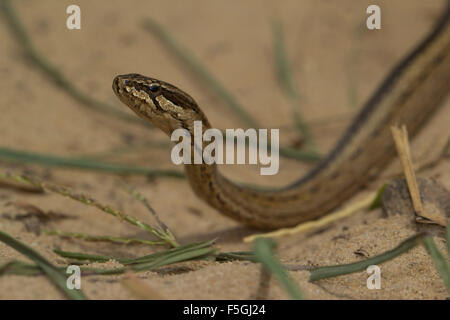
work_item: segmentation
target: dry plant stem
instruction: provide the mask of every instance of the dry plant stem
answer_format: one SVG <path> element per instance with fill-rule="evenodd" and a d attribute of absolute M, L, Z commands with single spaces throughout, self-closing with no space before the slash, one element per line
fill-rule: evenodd
<path fill-rule="evenodd" d="M 159 217 L 156 212 L 147 200 L 146 198 L 141 195 L 141 194 L 134 190 L 128 185 L 123 181 L 121 181 L 122 184 L 129 193 L 143 204 L 152 215 L 158 224 L 161 229 L 157 231 L 160 232 L 162 236 L 167 237 L 177 246 L 179 246 L 178 245 L 173 234 L 168 227 Z"/>
<path fill-rule="evenodd" d="M 416 216 L 416 221 L 424 223 L 436 223 L 444 227 L 448 224 L 448 220 L 443 217 L 427 212 L 423 209 L 423 205 L 421 199 L 417 181 L 411 157 L 410 147 L 409 143 L 407 130 L 404 125 L 400 128 L 392 126 L 391 130 L 406 180 Z"/>
<path fill-rule="evenodd" d="M 420 194 L 416 178 L 414 169 L 412 164 L 410 148 L 407 131 L 404 125 L 400 128 L 392 126 L 391 130 L 397 150 L 403 169 L 412 200 L 414 209 L 418 215 L 423 215 L 423 208 L 422 203 L 420 198 Z"/>
<path fill-rule="evenodd" d="M 53 192 L 80 202 L 87 205 L 97 208 L 123 221 L 125 221 L 138 227 L 153 234 L 173 247 L 177 247 L 178 245 L 171 236 L 160 231 L 141 221 L 114 208 L 102 204 L 90 197 L 86 195 L 74 193 L 69 189 L 65 187 L 43 182 L 36 179 L 19 175 L 1 174 L 0 172 L 0 178 L 16 181 L 34 186 L 43 190 L 46 192 Z"/>
<path fill-rule="evenodd" d="M 378 192 L 372 192 L 366 196 L 362 199 L 342 209 L 338 210 L 323 217 L 317 220 L 310 221 L 303 223 L 291 228 L 284 228 L 273 231 L 268 233 L 256 234 L 248 236 L 243 239 L 244 242 L 251 242 L 258 238 L 275 238 L 317 230 L 317 229 L 328 225 L 343 218 L 348 217 L 357 212 L 363 209 L 368 209 L 373 202 L 377 196 Z"/>

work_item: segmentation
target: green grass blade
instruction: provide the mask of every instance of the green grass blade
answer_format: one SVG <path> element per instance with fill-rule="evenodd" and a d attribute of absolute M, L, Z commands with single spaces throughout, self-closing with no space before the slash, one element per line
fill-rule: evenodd
<path fill-rule="evenodd" d="M 272 239 L 260 238 L 255 241 L 255 245 L 253 251 L 255 255 L 257 260 L 270 272 L 275 275 L 278 280 L 291 297 L 293 299 L 303 299 L 302 295 L 300 290 L 294 281 L 290 278 L 288 273 L 284 267 L 274 255 L 273 251 L 276 245 Z"/>
<path fill-rule="evenodd" d="M 170 150 L 172 143 L 168 141 L 153 141 L 149 142 L 145 142 L 137 144 L 129 145 L 124 145 L 113 148 L 109 150 L 91 153 L 80 154 L 76 158 L 95 160 L 107 159 L 116 158 L 124 156 L 144 150 L 147 150 L 151 148 Z"/>
<path fill-rule="evenodd" d="M 291 148 L 279 146 L 279 154 L 284 157 L 289 158 L 310 162 L 316 162 L 323 158 L 322 157 L 322 156 L 314 151 L 303 151 Z"/>
<path fill-rule="evenodd" d="M 217 249 L 210 247 L 216 240 L 206 241 L 207 242 L 194 243 L 140 257 L 131 259 L 125 258 L 119 258 L 107 256 L 93 255 L 82 253 L 54 250 L 55 253 L 63 257 L 80 260 L 85 260 L 103 262 L 113 259 L 126 266 L 121 268 L 107 269 L 91 268 L 81 267 L 82 275 L 89 275 L 91 274 L 102 275 L 121 274 L 129 270 L 136 272 L 155 270 L 160 267 L 175 263 L 196 259 L 202 259 L 215 256 L 216 250 Z"/>
<path fill-rule="evenodd" d="M 295 127 L 304 138 L 309 149 L 315 153 L 315 143 L 313 135 L 311 133 L 308 125 L 296 108 L 300 100 L 300 96 L 294 84 L 291 70 L 292 70 L 290 62 L 286 52 L 283 30 L 280 21 L 274 20 L 272 23 L 273 43 L 275 60 L 275 64 L 281 88 L 282 88 L 291 102 L 292 108 L 292 113 Z"/>
<path fill-rule="evenodd" d="M 311 270 L 309 281 L 315 281 L 326 278 L 338 276 L 361 271 L 366 269 L 369 265 L 376 265 L 392 259 L 399 255 L 405 253 L 417 245 L 420 241 L 424 234 L 418 234 L 411 237 L 404 241 L 394 249 L 385 252 L 372 258 L 354 263 L 348 264 L 321 267 L 317 268 Z"/>
<path fill-rule="evenodd" d="M 205 242 L 193 243 L 162 251 L 139 257 L 135 258 L 121 258 L 109 256 L 95 255 L 77 252 L 72 252 L 55 249 L 54 252 L 62 257 L 67 258 L 81 260 L 88 260 L 91 262 L 105 262 L 113 259 L 125 265 L 141 264 L 153 262 L 158 260 L 162 260 L 170 257 L 183 254 L 187 252 L 193 251 L 209 247 L 214 243 L 215 239 L 214 240 L 206 241 Z"/>
<path fill-rule="evenodd" d="M 203 248 L 199 249 L 190 250 L 175 254 L 164 256 L 154 261 L 150 262 L 140 263 L 132 265 L 128 267 L 112 269 L 101 269 L 85 268 L 81 268 L 85 275 L 90 274 L 101 274 L 105 275 L 112 274 L 119 274 L 123 273 L 128 270 L 131 270 L 137 272 L 154 270 L 160 267 L 175 263 L 180 262 L 196 259 L 204 258 L 209 256 L 213 256 L 217 249 L 211 248 Z"/>
<path fill-rule="evenodd" d="M 217 250 L 214 248 L 200 248 L 202 249 L 197 249 L 185 251 L 180 253 L 173 254 L 162 257 L 154 261 L 146 263 L 140 263 L 136 264 L 131 267 L 134 271 L 139 271 L 152 270 L 157 268 L 163 266 L 175 263 L 201 258 L 214 254 Z"/>
<path fill-rule="evenodd" d="M 125 259 L 108 256 L 95 255 L 77 252 L 71 252 L 55 249 L 54 252 L 63 258 L 81 260 L 87 260 L 90 262 L 106 262 L 110 260 L 115 260 L 125 265 L 147 262 L 155 261 L 162 258 L 168 251 L 181 251 L 177 248 L 134 259 Z M 5 274 L 10 274 L 28 276 L 32 276 L 42 274 L 42 270 L 36 265 L 18 261 L 11 261 L 0 266 L 0 275 Z M 244 260 L 255 262 L 255 258 L 253 252 L 231 252 L 227 253 L 220 253 L 216 255 L 216 260 L 221 262 L 225 261 Z M 123 273 L 127 268 L 111 269 L 101 269 L 81 267 L 84 276 L 90 273 L 99 274 L 114 274 Z M 206 245 L 210 245 L 211 241 L 204 243 L 191 244 L 184 246 L 184 249 L 189 248 L 201 248 Z M 152 266 L 154 268 L 161 265 L 159 263 Z M 209 254 L 214 251 L 204 250 Z M 170 260 L 165 260 L 165 263 L 170 262 Z M 185 249 L 183 253 L 187 253 Z"/>
<path fill-rule="evenodd" d="M 71 299 L 82 300 L 87 299 L 84 295 L 81 290 L 72 290 L 68 289 L 66 284 L 67 278 L 65 274 L 37 252 L 31 248 L 7 234 L 1 231 L 0 232 L 0 240 L 24 255 L 36 263 L 47 275 L 54 283 L 58 287 Z"/>
<path fill-rule="evenodd" d="M 88 254 L 84 253 L 76 252 L 63 251 L 58 249 L 55 249 L 52 251 L 62 257 L 71 259 L 82 260 L 87 260 L 91 262 L 106 262 L 112 259 L 117 260 L 115 261 L 121 262 L 119 258 L 115 258 L 110 256 L 105 256 Z"/>
<path fill-rule="evenodd" d="M 277 71 L 278 78 L 281 86 L 286 92 L 289 98 L 293 100 L 299 100 L 299 94 L 295 87 L 292 77 L 291 66 L 289 60 L 287 56 L 282 28 L 280 21 L 274 20 L 272 23 L 273 45 L 274 54 L 275 58 L 275 64 Z"/>
<path fill-rule="evenodd" d="M 383 194 L 387 186 L 387 185 L 385 182 L 379 189 L 375 198 L 371 204 L 370 203 L 369 210 L 372 210 L 381 207 L 381 203 Z"/>
<path fill-rule="evenodd" d="M 128 271 L 129 271 L 129 269 L 125 267 L 109 269 L 95 268 L 84 267 L 80 267 L 83 276 L 96 275 L 114 275 L 123 274 Z"/>
<path fill-rule="evenodd" d="M 175 256 L 198 250 L 201 250 L 205 248 L 209 248 L 215 242 L 215 238 L 213 240 L 185 245 L 174 248 L 164 251 L 155 253 L 133 259 L 129 259 L 123 263 L 127 264 L 141 264 L 152 263 L 156 261 L 167 259 Z"/>
<path fill-rule="evenodd" d="M 109 242 L 129 245 L 130 244 L 135 244 L 158 245 L 164 245 L 168 244 L 164 241 L 154 240 L 141 239 L 137 238 L 127 238 L 110 236 L 102 235 L 93 235 L 82 233 L 69 232 L 65 232 L 58 230 L 44 230 L 44 233 L 48 235 L 56 235 L 62 237 L 74 239 L 82 239 L 86 241 L 105 242 Z"/>
<path fill-rule="evenodd" d="M 434 241 L 430 236 L 426 236 L 423 240 L 423 244 L 433 260 L 435 265 L 441 276 L 447 289 L 447 291 L 450 295 L 450 267 L 442 254 L 438 249 Z"/>
<path fill-rule="evenodd" d="M 350 108 L 354 109 L 358 107 L 358 81 L 357 76 L 358 64 L 360 63 L 361 45 L 361 41 L 362 37 L 367 30 L 365 26 L 365 21 L 358 25 L 354 32 L 354 40 L 352 41 L 352 45 L 348 61 L 348 73 L 347 71 L 348 85 L 347 93 L 348 99 L 348 104 Z"/>
<path fill-rule="evenodd" d="M 97 171 L 131 175 L 131 174 L 153 176 L 163 176 L 175 178 L 184 178 L 184 174 L 181 172 L 173 170 L 150 169 L 125 165 L 100 162 L 87 159 L 63 157 L 57 156 L 18 150 L 2 147 L 0 147 L 0 159 L 3 159 L 16 162 L 29 163 L 51 167 L 72 168 Z"/>
<path fill-rule="evenodd" d="M 14 260 L 6 263 L 0 266 L 0 276 L 6 274 L 18 275 L 27 276 L 33 276 L 43 274 L 43 273 L 42 269 L 38 266 L 37 265 L 24 262 L 22 261 Z"/>

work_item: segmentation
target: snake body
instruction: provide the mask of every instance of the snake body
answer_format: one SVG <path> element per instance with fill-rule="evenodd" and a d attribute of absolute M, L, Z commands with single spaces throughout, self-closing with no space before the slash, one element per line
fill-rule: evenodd
<path fill-rule="evenodd" d="M 349 198 L 358 190 L 376 177 L 395 155 L 395 147 L 390 134 L 390 126 L 394 124 L 405 124 L 411 136 L 415 135 L 443 101 L 450 90 L 450 6 L 447 6 L 434 28 L 420 44 L 397 64 L 363 107 L 330 154 L 316 166 L 313 170 L 293 184 L 275 191 L 261 191 L 237 185 L 219 173 L 215 164 L 185 164 L 185 173 L 194 192 L 218 211 L 249 226 L 260 229 L 272 229 L 291 226 L 323 216 Z M 210 123 L 193 98 L 183 91 L 166 82 L 137 74 L 117 75 L 113 82 L 113 90 L 120 100 L 139 116 L 147 120 L 170 136 L 174 129 L 185 128 L 193 135 L 194 121 L 202 121 L 203 131 L 211 128 Z"/>

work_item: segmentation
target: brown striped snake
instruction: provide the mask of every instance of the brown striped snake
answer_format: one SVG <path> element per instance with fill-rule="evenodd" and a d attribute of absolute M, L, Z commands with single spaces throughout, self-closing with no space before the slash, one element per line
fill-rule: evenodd
<path fill-rule="evenodd" d="M 395 155 L 395 147 L 390 134 L 390 126 L 394 124 L 405 124 L 411 136 L 417 133 L 443 101 L 450 90 L 450 6 L 447 6 L 444 13 L 428 36 L 415 49 L 396 65 L 365 105 L 330 154 L 308 174 L 293 184 L 276 191 L 259 191 L 236 185 L 219 173 L 215 164 L 185 164 L 185 172 L 192 188 L 196 194 L 220 212 L 249 226 L 261 229 L 272 229 L 291 226 L 323 216 L 349 198 L 359 189 L 376 177 Z M 209 121 L 193 99 L 187 94 L 169 83 L 137 74 L 118 75 L 113 82 L 113 90 L 120 100 L 139 116 L 147 120 L 170 136 L 173 130 L 185 127 L 193 136 L 193 121 L 202 121 L 203 130 L 211 128 Z"/>

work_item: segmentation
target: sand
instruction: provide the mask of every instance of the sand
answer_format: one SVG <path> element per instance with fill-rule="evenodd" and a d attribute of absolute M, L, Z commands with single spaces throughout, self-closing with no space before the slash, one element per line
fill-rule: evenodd
<path fill-rule="evenodd" d="M 283 144 L 293 144 L 296 135 L 292 128 L 290 102 L 278 84 L 273 58 L 271 20 L 275 16 L 283 23 L 288 56 L 292 59 L 293 78 L 302 97 L 298 109 L 309 124 L 322 154 L 328 152 L 354 115 L 394 64 L 426 34 L 442 8 L 443 1 L 377 1 L 382 9 L 382 30 L 370 31 L 363 28 L 369 1 L 242 1 L 76 1 L 82 11 L 82 29 L 70 31 L 65 28 L 66 7 L 75 1 L 42 0 L 38 1 L 14 1 L 15 8 L 39 52 L 43 54 L 81 90 L 126 112 L 112 92 L 110 83 L 116 74 L 136 72 L 171 82 L 191 93 L 217 128 L 236 128 L 244 125 L 230 110 L 190 74 L 156 38 L 142 29 L 140 23 L 145 16 L 155 19 L 204 64 L 237 98 L 257 121 L 268 128 L 283 128 L 279 134 Z M 22 49 L 2 19 L 0 26 L 0 80 L 2 91 L 0 98 L 0 146 L 63 156 L 97 154 L 128 145 L 169 140 L 161 132 L 118 120 L 86 108 L 54 84 L 24 56 Z M 124 257 L 135 257 L 159 250 L 145 245 L 123 245 L 70 240 L 31 232 L 23 220 L 6 218 L 21 211 L 7 204 L 18 201 L 71 217 L 47 222 L 43 228 L 103 235 L 150 238 L 144 231 L 120 222 L 104 213 L 54 194 L 35 194 L 0 188 L 0 228 L 37 250 L 56 265 L 68 262 L 52 253 L 53 248 Z M 411 215 L 386 216 L 380 208 L 369 212 L 360 212 L 317 232 L 280 238 L 277 253 L 283 263 L 312 266 L 354 262 L 364 259 L 358 252 L 364 252 L 370 257 L 390 249 L 419 230 Z M 442 280 L 423 247 L 417 247 L 408 253 L 381 265 L 382 285 L 378 291 L 366 288 L 368 274 L 364 272 L 308 283 L 309 271 L 290 271 L 291 275 L 310 299 L 444 299 L 448 296 Z M 255 232 L 221 215 L 196 197 L 185 180 L 131 176 L 122 178 L 145 196 L 182 244 L 218 238 L 217 245 L 224 251 L 250 250 L 252 245 L 242 242 L 243 237 Z M 247 299 L 256 297 L 260 274 L 260 266 L 247 262 L 190 262 L 139 274 L 139 278 L 161 296 L 168 299 Z M 49 168 L 1 161 L 0 172 L 31 173 L 45 180 L 70 187 L 123 210 L 146 222 L 153 222 L 148 212 L 122 189 L 117 176 L 87 171 Z M 438 154 L 449 135 L 450 103 L 449 99 L 412 144 L 413 158 L 418 163 L 426 162 Z M 0 277 L 0 299 L 65 299 L 45 276 L 28 277 L 7 275 Z M 281 158 L 280 173 L 270 178 L 259 175 L 255 166 L 228 166 L 221 171 L 236 181 L 273 186 L 285 185 L 308 171 L 312 165 Z M 122 276 L 96 276 L 83 278 L 82 289 L 90 299 L 132 299 L 136 297 L 118 281 Z M 171 164 L 169 148 L 142 148 L 106 160 L 155 168 L 182 169 Z M 450 160 L 443 158 L 420 173 L 421 177 L 432 177 L 450 189 Z M 381 177 L 348 203 L 377 188 L 400 170 L 397 159 Z M 0 242 L 0 264 L 25 257 Z M 287 299 L 287 293 L 272 279 L 268 299 Z M 435 236 L 436 244 L 445 252 L 445 239 Z"/>

